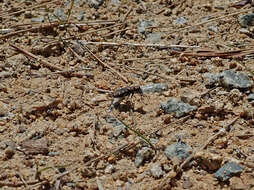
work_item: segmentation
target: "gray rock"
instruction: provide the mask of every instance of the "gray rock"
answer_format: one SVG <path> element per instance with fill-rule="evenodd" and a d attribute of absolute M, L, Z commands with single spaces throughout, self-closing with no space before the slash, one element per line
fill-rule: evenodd
<path fill-rule="evenodd" d="M 37 22 L 41 23 L 44 22 L 44 16 L 41 16 L 33 18 L 32 17 L 31 22 Z"/>
<path fill-rule="evenodd" d="M 187 144 L 186 143 L 179 140 L 178 142 L 167 147 L 164 152 L 168 159 L 172 159 L 172 158 L 176 157 L 181 160 L 183 160 L 187 158 L 190 154 L 192 150 L 192 148 Z"/>
<path fill-rule="evenodd" d="M 5 34 L 15 31 L 13 29 L 0 29 L 0 34 Z"/>
<path fill-rule="evenodd" d="M 115 167 L 111 164 L 109 165 L 105 168 L 105 173 L 107 174 L 111 174 L 115 171 Z"/>
<path fill-rule="evenodd" d="M 254 101 L 254 93 L 252 93 L 248 95 L 248 98 L 247 96 L 248 101 Z"/>
<path fill-rule="evenodd" d="M 138 33 L 141 34 L 145 34 L 146 29 L 149 27 L 153 26 L 154 21 L 153 23 L 153 21 L 142 20 L 139 24 L 138 29 Z"/>
<path fill-rule="evenodd" d="M 58 8 L 54 10 L 54 14 L 56 18 L 57 16 L 58 21 L 60 18 L 61 21 L 65 21 L 67 19 L 67 15 L 65 14 L 64 9 L 60 8 Z"/>
<path fill-rule="evenodd" d="M 246 89 L 251 88 L 253 84 L 253 83 L 246 74 L 239 72 L 238 72 L 231 70 L 227 70 L 220 73 L 220 82 L 223 87 L 229 88 Z"/>
<path fill-rule="evenodd" d="M 213 25 L 212 25 L 208 27 L 208 30 L 212 32 L 217 33 L 218 31 L 218 27 Z"/>
<path fill-rule="evenodd" d="M 59 156 L 61 154 L 58 152 L 50 152 L 49 151 L 48 156 L 54 157 L 55 156 Z"/>
<path fill-rule="evenodd" d="M 233 162 L 228 162 L 228 163 L 224 165 L 218 170 L 214 173 L 214 175 L 218 180 L 222 181 L 226 181 L 230 179 L 232 177 L 236 175 L 239 175 L 243 170 L 243 168 L 239 165 Z"/>
<path fill-rule="evenodd" d="M 254 14 L 252 13 L 248 14 L 239 16 L 239 19 L 238 20 L 240 25 L 243 27 L 253 26 L 254 24 Z"/>
<path fill-rule="evenodd" d="M 167 91 L 168 89 L 168 84 L 164 83 L 158 83 L 156 84 L 150 84 L 143 86 L 140 87 L 143 93 L 153 93 L 157 92 L 160 93 L 164 91 Z"/>
<path fill-rule="evenodd" d="M 105 120 L 109 123 L 113 125 L 114 129 L 113 134 L 114 137 L 117 137 L 121 135 L 121 134 L 125 134 L 127 130 L 124 124 L 119 120 L 110 115 L 106 116 Z"/>
<path fill-rule="evenodd" d="M 189 176 L 183 176 L 183 189 L 190 189 L 193 185 L 193 184 Z"/>
<path fill-rule="evenodd" d="M 213 18 L 212 16 L 206 16 L 202 18 L 201 17 L 201 22 L 205 22 Z"/>
<path fill-rule="evenodd" d="M 121 1 L 119 0 L 111 0 L 110 3 L 111 6 L 118 7 L 121 3 Z"/>
<path fill-rule="evenodd" d="M 251 32 L 246 28 L 241 28 L 240 27 L 239 32 L 243 34 L 251 35 Z"/>
<path fill-rule="evenodd" d="M 164 173 L 160 164 L 156 163 L 154 164 L 153 164 L 150 170 L 151 174 L 154 178 L 158 179 L 162 177 Z"/>
<path fill-rule="evenodd" d="M 210 73 L 206 73 L 203 75 L 205 86 L 212 87 L 216 85 L 216 83 L 218 83 L 220 78 L 219 74 Z"/>
<path fill-rule="evenodd" d="M 174 24 L 179 25 L 185 24 L 189 21 L 184 17 L 178 17 L 175 21 L 174 19 Z"/>
<path fill-rule="evenodd" d="M 239 72 L 232 70 L 227 70 L 217 74 L 211 73 L 205 73 L 203 76 L 205 81 L 204 82 L 206 86 L 212 87 L 218 84 L 223 87 L 233 89 L 233 88 L 240 89 L 248 89 L 252 87 L 253 85 L 253 83 L 245 73 Z"/>
<path fill-rule="evenodd" d="M 8 115 L 8 105 L 0 101 L 0 117 L 4 117 Z"/>
<path fill-rule="evenodd" d="M 183 102 L 175 98 L 170 98 L 167 103 L 161 103 L 161 105 L 160 106 L 163 111 L 164 109 L 164 112 L 169 113 L 173 113 L 171 112 L 175 113 L 175 116 L 178 117 L 178 118 L 183 116 L 197 109 L 197 106 L 191 106 L 190 104 L 186 103 Z"/>
<path fill-rule="evenodd" d="M 81 11 L 76 17 L 78 21 L 80 21 L 84 20 L 85 11 Z"/>
<path fill-rule="evenodd" d="M 161 33 L 159 32 L 155 33 L 152 33 L 147 35 L 146 42 L 146 43 L 150 43 L 155 44 L 156 43 L 160 43 L 161 39 Z"/>
<path fill-rule="evenodd" d="M 152 158 L 152 154 L 153 150 L 152 149 L 147 147 L 143 147 L 142 149 L 137 152 L 136 157 L 134 163 L 136 167 L 138 167 L 144 163 L 144 161 L 148 160 Z"/>
<path fill-rule="evenodd" d="M 104 0 L 88 0 L 88 4 L 92 7 L 98 9 L 104 2 Z"/>

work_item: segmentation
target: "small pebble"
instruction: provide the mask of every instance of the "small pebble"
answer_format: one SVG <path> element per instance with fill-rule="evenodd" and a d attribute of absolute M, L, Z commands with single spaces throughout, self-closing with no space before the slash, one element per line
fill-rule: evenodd
<path fill-rule="evenodd" d="M 160 106 L 162 110 L 167 113 L 175 113 L 175 116 L 178 118 L 184 116 L 189 113 L 196 110 L 197 108 L 196 106 L 192 106 L 179 100 L 175 98 L 171 98 L 165 103 L 161 103 L 161 105 Z"/>
<path fill-rule="evenodd" d="M 150 171 L 152 176 L 156 179 L 158 179 L 162 177 L 164 173 L 162 169 L 160 164 L 156 163 L 154 163 L 151 168 Z"/>
<path fill-rule="evenodd" d="M 217 173 L 214 173 L 214 176 L 219 180 L 224 182 L 228 180 L 232 177 L 236 175 L 239 175 L 243 170 L 243 168 L 239 165 L 233 162 L 229 162 L 227 163 L 220 168 L 220 169 L 215 172 Z"/>
<path fill-rule="evenodd" d="M 153 153 L 152 149 L 147 147 L 143 147 L 142 149 L 137 152 L 136 157 L 134 162 L 136 167 L 138 167 L 144 163 L 144 161 L 150 160 L 152 157 L 152 153 Z"/>
<path fill-rule="evenodd" d="M 253 13 L 249 13 L 249 14 L 239 16 L 239 20 L 238 18 L 239 24 L 243 27 L 254 26 L 254 15 Z"/>
<path fill-rule="evenodd" d="M 98 9 L 104 2 L 104 0 L 88 0 L 88 4 L 92 7 Z"/>
<path fill-rule="evenodd" d="M 189 176 L 183 176 L 183 189 L 188 189 L 192 187 L 193 185 L 191 181 Z"/>
<path fill-rule="evenodd" d="M 150 84 L 143 86 L 140 87 L 143 93 L 153 93 L 157 92 L 160 93 L 164 91 L 167 91 L 168 89 L 168 84 L 164 83 L 156 83 L 158 84 L 154 83 L 156 84 Z"/>
<path fill-rule="evenodd" d="M 247 98 L 249 102 L 250 100 L 250 102 L 254 101 L 254 93 L 250 93 L 252 94 L 249 94 Z"/>
<path fill-rule="evenodd" d="M 172 159 L 172 158 L 176 157 L 181 160 L 183 160 L 187 158 L 190 154 L 192 150 L 192 149 L 189 145 L 184 142 L 183 143 L 180 139 L 178 142 L 167 147 L 164 152 L 168 159 Z"/>
<path fill-rule="evenodd" d="M 146 30 L 146 28 L 153 26 L 154 21 L 153 23 L 153 21 L 142 20 L 139 24 L 138 29 L 138 33 L 141 34 L 145 34 Z"/>
<path fill-rule="evenodd" d="M 188 20 L 184 17 L 177 17 L 179 18 L 175 19 L 173 23 L 176 25 L 182 25 L 188 23 Z"/>
<path fill-rule="evenodd" d="M 227 70 L 220 73 L 220 82 L 223 87 L 228 88 L 233 88 L 242 89 L 242 90 L 251 88 L 253 85 L 253 83 L 246 74 L 241 72 L 237 72 L 233 70 Z"/>
<path fill-rule="evenodd" d="M 115 171 L 115 167 L 111 164 L 109 165 L 105 168 L 105 173 L 107 174 L 111 174 Z"/>
<path fill-rule="evenodd" d="M 121 121 L 114 117 L 110 115 L 109 115 L 107 116 L 106 116 L 105 120 L 107 121 L 105 122 L 112 124 L 112 125 L 114 128 L 113 135 L 114 137 L 118 137 L 123 134 L 124 135 L 126 134 L 127 130 L 125 126 Z"/>
<path fill-rule="evenodd" d="M 15 152 L 15 150 L 13 148 L 9 147 L 5 150 L 5 155 L 3 159 L 5 160 L 9 160 L 10 159 L 14 156 Z"/>

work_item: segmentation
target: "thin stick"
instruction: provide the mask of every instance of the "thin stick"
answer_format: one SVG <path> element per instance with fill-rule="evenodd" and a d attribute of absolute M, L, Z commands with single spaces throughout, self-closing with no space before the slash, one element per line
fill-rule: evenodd
<path fill-rule="evenodd" d="M 24 185 L 26 188 L 28 190 L 30 189 L 28 186 L 27 182 L 24 180 L 23 176 L 19 173 L 17 173 L 19 177 L 24 184 Z"/>
<path fill-rule="evenodd" d="M 52 28 L 59 25 L 61 23 L 56 22 L 54 23 L 49 23 L 41 25 L 37 27 L 31 28 L 26 29 L 17 31 L 3 35 L 0 36 L 0 39 L 2 39 L 10 37 L 15 35 L 20 34 L 31 31 L 36 31 L 41 29 Z"/>
<path fill-rule="evenodd" d="M 24 186 L 24 183 L 22 182 L 18 183 L 4 182 L 0 182 L 0 188 L 5 186 L 10 187 L 19 187 Z M 33 181 L 27 182 L 26 181 L 27 185 L 33 185 L 39 183 L 39 181 L 37 180 Z M 46 182 L 44 181 L 43 181 L 44 183 Z"/>
<path fill-rule="evenodd" d="M 123 61 L 126 62 L 129 61 L 142 61 L 149 60 L 164 59 L 169 59 L 173 57 L 171 56 L 167 56 L 165 57 L 158 57 L 144 58 L 137 58 L 123 59 L 119 61 Z"/>
<path fill-rule="evenodd" d="M 169 78 L 159 74 L 157 74 L 150 72 L 147 71 L 142 69 L 139 69 L 127 66 L 128 65 L 120 65 L 126 67 L 127 69 L 134 70 L 146 73 L 152 75 L 156 76 L 165 80 L 169 80 L 173 81 L 174 79 L 173 78 Z"/>
<path fill-rule="evenodd" d="M 113 73 L 115 73 L 127 83 L 128 83 L 128 79 L 122 75 L 116 70 L 112 67 L 110 66 L 106 63 L 105 63 L 96 56 L 85 44 L 84 46 L 82 42 L 80 43 L 78 43 L 82 45 L 82 47 L 86 49 L 102 66 L 109 68 Z"/>
<path fill-rule="evenodd" d="M 83 36 L 83 35 L 97 32 L 102 31 L 104 30 L 113 28 L 119 26 L 123 25 L 123 23 L 119 23 L 121 24 L 117 24 L 110 26 L 102 28 L 95 30 L 91 30 L 83 33 L 79 36 Z"/>
<path fill-rule="evenodd" d="M 40 7 L 44 6 L 46 4 L 52 4 L 58 2 L 59 2 L 59 0 L 51 1 L 52 0 L 48 0 L 44 2 L 39 4 L 40 5 L 36 5 L 22 10 L 18 11 L 8 14 L 8 13 L 0 15 L 0 17 L 4 18 L 8 16 L 12 16 L 13 15 L 22 13 L 29 10 L 33 10 Z"/>
<path fill-rule="evenodd" d="M 90 21 L 74 22 L 67 22 L 69 25 L 80 26 L 94 25 L 99 24 L 103 25 L 104 24 L 113 24 L 117 22 L 119 20 L 107 20 L 109 21 L 105 20 L 104 21 L 102 20 L 93 20 L 95 21 Z M 14 28 L 24 26 L 32 26 L 37 25 L 42 23 L 38 22 L 33 22 L 31 23 L 26 23 L 20 24 L 10 25 L 9 28 Z M 49 23 L 44 23 L 47 24 L 51 24 Z M 122 22 L 121 24 L 123 24 Z"/>
<path fill-rule="evenodd" d="M 191 26 L 187 26 L 187 27 L 174 30 L 168 32 L 168 34 L 171 34 L 177 32 L 181 32 L 181 31 L 189 29 L 194 27 L 199 26 L 215 21 L 225 18 L 232 16 L 233 16 L 243 13 L 247 12 L 251 10 L 251 8 L 241 11 L 236 12 L 226 15 L 222 15 L 224 16 L 219 17 L 206 21 L 195 24 Z M 167 32 L 166 30 L 165 32 Z"/>
<path fill-rule="evenodd" d="M 63 71 L 63 69 L 57 66 L 53 65 L 45 60 L 42 59 L 31 53 L 27 51 L 23 48 L 21 48 L 15 45 L 10 43 L 9 45 L 17 50 L 22 53 L 34 59 L 40 63 L 44 66 L 52 70 L 56 70 Z"/>
<path fill-rule="evenodd" d="M 130 7 L 126 14 L 123 16 L 122 21 L 123 22 L 124 22 L 130 13 L 131 13 L 133 9 L 134 8 Z"/>
<path fill-rule="evenodd" d="M 135 43 L 131 43 L 125 42 L 123 43 L 119 42 L 121 43 L 113 42 L 88 42 L 83 40 L 79 41 L 82 42 L 83 45 L 100 45 L 121 46 L 128 46 L 145 47 L 150 47 L 167 48 L 200 48 L 200 46 L 196 46 L 180 45 L 175 45 L 159 44 L 147 44 Z"/>
<path fill-rule="evenodd" d="M 36 76 L 34 77 L 44 77 L 49 75 L 53 75 L 60 74 L 65 75 L 75 72 L 87 70 L 91 70 L 91 68 L 81 68 L 79 69 L 74 69 L 68 70 L 58 71 L 50 73 L 43 74 L 39 75 L 41 74 L 31 74 Z"/>
<path fill-rule="evenodd" d="M 130 29 L 131 28 L 123 28 L 125 29 L 121 29 L 107 34 L 101 36 L 106 37 L 111 36 L 111 35 L 119 33 Z"/>
<path fill-rule="evenodd" d="M 79 60 L 86 64 L 86 61 L 78 54 L 77 54 L 75 50 L 74 51 L 71 47 L 67 48 L 73 53 L 73 55 L 77 57 L 78 59 Z"/>

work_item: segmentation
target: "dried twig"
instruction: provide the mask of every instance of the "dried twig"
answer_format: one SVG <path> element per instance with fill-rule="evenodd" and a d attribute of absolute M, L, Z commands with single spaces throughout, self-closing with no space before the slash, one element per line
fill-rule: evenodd
<path fill-rule="evenodd" d="M 130 67 L 126 65 L 120 65 L 123 66 L 128 69 L 142 72 L 147 73 L 147 74 L 156 76 L 165 80 L 168 80 L 173 81 L 176 79 L 171 78 L 158 74 L 154 73 L 141 69 Z"/>
<path fill-rule="evenodd" d="M 131 28 L 126 27 L 126 28 L 114 31 L 110 33 L 103 35 L 101 36 L 106 37 L 113 35 L 114 34 L 121 33 L 121 32 L 129 30 Z"/>
<path fill-rule="evenodd" d="M 25 48 L 21 48 L 15 45 L 10 43 L 9 45 L 25 55 L 30 57 L 34 59 L 40 63 L 44 66 L 54 71 L 56 70 L 63 71 L 63 69 L 57 66 L 53 65 L 47 61 L 40 58 L 24 49 Z"/>
<path fill-rule="evenodd" d="M 82 41 L 81 39 L 80 43 L 81 41 L 83 45 L 100 45 L 117 46 L 128 46 L 145 47 L 149 47 L 166 48 L 199 48 L 199 46 L 194 46 L 182 45 L 178 45 L 156 44 L 148 44 L 134 43 L 122 42 L 124 43 L 118 42 L 120 43 L 114 42 L 92 42 Z"/>
<path fill-rule="evenodd" d="M 70 47 L 68 49 L 72 52 L 74 56 L 78 58 L 78 60 L 79 60 L 86 64 L 86 62 L 75 50 Z"/>
<path fill-rule="evenodd" d="M 119 26 L 121 26 L 125 23 L 119 23 L 121 24 L 116 24 L 111 26 L 105 27 L 95 30 L 89 30 L 91 31 L 87 30 L 89 31 L 83 33 L 78 36 L 81 36 L 86 35 L 92 33 L 96 33 L 100 31 L 107 30 L 105 29 L 109 29 Z"/>
<path fill-rule="evenodd" d="M 114 73 L 115 73 L 127 83 L 128 83 L 128 79 L 125 77 L 112 67 L 110 66 L 106 63 L 105 63 L 96 56 L 85 44 L 84 46 L 82 42 L 78 44 L 82 45 L 82 47 L 90 53 L 101 65 L 108 68 Z M 80 42 L 79 40 L 78 42 Z"/>
<path fill-rule="evenodd" d="M 78 69 L 74 69 L 59 71 L 54 72 L 50 73 L 38 74 L 30 74 L 33 76 L 38 77 L 38 78 L 47 76 L 52 75 L 60 74 L 65 75 L 70 75 L 68 74 L 80 71 L 91 70 L 91 68 L 82 68 Z M 83 74 L 79 74 L 80 76 Z"/>
<path fill-rule="evenodd" d="M 123 22 L 125 22 L 126 19 L 131 12 L 132 12 L 133 8 L 131 7 L 130 7 L 126 14 L 125 14 L 121 20 Z"/>
<path fill-rule="evenodd" d="M 248 49 L 241 49 L 237 50 L 223 51 L 203 50 L 199 50 L 195 52 L 188 52 L 174 51 L 170 52 L 173 54 L 177 54 L 181 56 L 201 57 L 208 57 L 208 58 L 212 57 L 229 58 L 238 57 L 242 57 L 247 55 L 254 54 L 254 49 L 252 48 Z"/>
<path fill-rule="evenodd" d="M 19 173 L 17 173 L 19 177 L 23 183 L 27 190 L 31 189 L 29 188 L 27 183 L 24 179 L 22 175 L 18 172 Z"/>
<path fill-rule="evenodd" d="M 171 56 L 166 56 L 164 57 L 158 57 L 144 58 L 136 58 L 122 59 L 119 61 L 125 61 L 123 62 L 132 61 L 143 61 L 150 60 L 163 59 L 163 60 L 166 59 L 170 59 L 173 57 Z"/>
<path fill-rule="evenodd" d="M 18 183 L 6 182 L 0 182 L 0 188 L 5 186 L 10 187 L 20 187 L 24 186 L 24 183 L 22 182 Z M 43 183 L 37 180 L 34 181 L 29 181 L 25 183 L 28 185 L 32 185 L 40 183 Z M 44 183 L 46 182 L 44 181 L 43 181 Z"/>
<path fill-rule="evenodd" d="M 59 22 L 55 22 L 53 23 L 48 23 L 40 25 L 41 26 L 26 29 L 17 31 L 3 35 L 0 36 L 0 39 L 4 39 L 15 35 L 20 34 L 27 32 L 34 31 L 38 31 L 42 29 L 52 28 L 61 24 Z"/>
<path fill-rule="evenodd" d="M 4 18 L 10 16 L 17 14 L 19 14 L 29 10 L 32 10 L 43 6 L 47 4 L 52 4 L 58 2 L 59 2 L 59 0 L 51 1 L 52 0 L 49 0 L 45 1 L 41 3 L 39 3 L 39 5 L 32 6 L 28 8 L 18 11 L 10 13 L 8 13 L 0 15 L 0 17 Z"/>
<path fill-rule="evenodd" d="M 44 66 L 48 68 L 53 71 L 57 70 L 60 72 L 56 73 L 52 73 L 55 74 L 62 74 L 64 76 L 68 74 L 69 74 L 71 75 L 68 76 L 81 77 L 84 75 L 81 75 L 77 73 L 78 74 L 74 73 L 70 73 L 70 71 L 65 71 L 60 67 L 53 65 L 49 62 L 29 52 L 23 48 L 21 48 L 13 44 L 9 44 L 9 45 L 25 55 L 34 59 Z"/>

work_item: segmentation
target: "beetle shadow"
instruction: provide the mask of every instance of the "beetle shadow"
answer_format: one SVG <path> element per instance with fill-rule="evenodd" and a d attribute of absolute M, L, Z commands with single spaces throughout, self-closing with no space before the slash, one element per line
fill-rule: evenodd
<path fill-rule="evenodd" d="M 146 112 L 142 107 L 140 108 L 135 109 L 134 106 L 134 104 L 130 101 L 125 102 L 127 103 L 120 104 L 114 109 L 116 109 L 120 112 L 137 112 L 141 114 L 145 114 Z"/>

